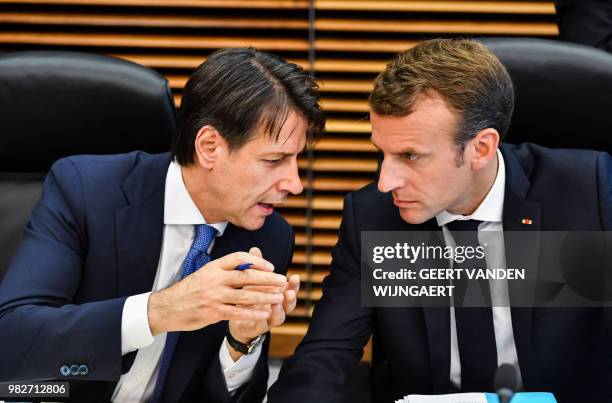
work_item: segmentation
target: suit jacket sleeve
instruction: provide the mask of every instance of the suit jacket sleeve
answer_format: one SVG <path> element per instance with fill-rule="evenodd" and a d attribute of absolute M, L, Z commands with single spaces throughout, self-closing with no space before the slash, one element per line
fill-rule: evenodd
<path fill-rule="evenodd" d="M 2 360 L 0 367 L 0 380 L 27 379 L 40 379 L 117 380 L 121 373 L 121 317 L 125 297 L 76 305 L 73 300 L 78 287 L 88 247 L 82 180 L 77 169 L 68 158 L 55 163 L 45 181 L 41 198 L 33 210 L 31 218 L 26 228 L 23 241 L 0 287 L 0 356 Z M 61 376 L 59 370 L 62 365 L 88 365 L 88 375 Z"/>
<path fill-rule="evenodd" d="M 287 402 L 297 403 L 319 401 L 329 403 L 343 402 L 345 380 L 349 372 L 362 356 L 363 349 L 372 332 L 373 310 L 361 306 L 360 245 L 360 233 L 356 228 L 352 197 L 349 193 L 345 199 L 342 222 L 339 233 L 339 240 L 332 252 L 332 263 L 330 274 L 323 282 L 323 297 L 317 304 L 308 332 L 298 347 L 294 356 L 284 362 L 277 383 L 269 390 L 268 401 L 272 403 Z"/>

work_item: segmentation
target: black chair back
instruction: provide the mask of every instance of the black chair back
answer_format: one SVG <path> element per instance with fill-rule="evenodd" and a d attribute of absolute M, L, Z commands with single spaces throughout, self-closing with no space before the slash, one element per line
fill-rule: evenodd
<path fill-rule="evenodd" d="M 506 142 L 515 144 L 526 142 L 536 143 L 547 147 L 592 149 L 612 152 L 612 54 L 587 46 L 550 40 L 529 38 L 487 38 L 480 40 L 496 54 L 507 69 L 513 81 L 515 89 L 515 109 Z"/>
<path fill-rule="evenodd" d="M 11 53 L 0 56 L 0 125 L 2 129 L 0 133 L 0 279 L 4 273 L 21 240 L 23 230 L 34 204 L 39 197 L 44 176 L 53 162 L 62 157 L 75 154 L 99 154 L 120 153 L 138 150 L 161 152 L 168 150 L 176 125 L 176 111 L 166 78 L 151 69 L 123 60 L 105 56 L 72 52 L 36 51 Z"/>

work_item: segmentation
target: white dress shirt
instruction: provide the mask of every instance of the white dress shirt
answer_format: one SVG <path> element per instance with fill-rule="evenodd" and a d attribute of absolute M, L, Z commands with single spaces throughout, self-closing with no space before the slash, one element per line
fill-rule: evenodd
<path fill-rule="evenodd" d="M 127 297 L 123 308 L 121 334 L 122 355 L 138 350 L 135 360 L 129 372 L 121 376 L 111 399 L 115 403 L 130 402 L 145 402 L 152 396 L 166 339 L 166 332 L 153 336 L 149 327 L 147 311 L 148 301 L 151 292 Z M 169 166 L 166 179 L 164 213 L 164 225 L 161 251 L 152 291 L 162 290 L 180 279 L 183 263 L 195 236 L 194 226 L 207 223 L 190 197 L 183 182 L 180 165 L 173 161 Z M 233 392 L 250 379 L 262 349 L 259 345 L 252 355 L 243 356 L 235 362 L 231 358 L 224 338 L 219 351 L 219 357 L 229 393 Z M 217 236 L 222 236 L 228 222 L 209 224 L 218 230 Z M 215 243 L 214 239 L 208 251 L 210 253 Z"/>
<path fill-rule="evenodd" d="M 497 149 L 498 167 L 496 178 L 493 185 L 483 201 L 472 214 L 467 216 L 457 215 L 444 211 L 436 216 L 437 224 L 443 227 L 443 232 L 446 245 L 456 246 L 452 236 L 446 225 L 454 220 L 467 220 L 471 219 L 483 221 L 478 228 L 478 239 L 480 245 L 486 245 L 485 252 L 485 258 L 488 268 L 506 268 L 506 262 L 503 232 L 503 209 L 505 190 L 505 164 L 501 152 Z M 489 280 L 490 292 L 493 304 L 492 311 L 498 365 L 505 363 L 514 364 L 519 371 L 519 385 L 521 379 L 516 348 L 513 332 L 507 280 Z M 458 390 L 461 386 L 461 365 L 458 344 L 454 308 L 450 307 L 451 350 L 450 381 Z"/>

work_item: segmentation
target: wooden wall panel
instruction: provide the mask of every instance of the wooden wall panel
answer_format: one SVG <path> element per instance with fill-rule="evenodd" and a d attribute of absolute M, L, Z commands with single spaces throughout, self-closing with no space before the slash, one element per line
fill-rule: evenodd
<path fill-rule="evenodd" d="M 308 42 L 310 1 L 303 0 L 0 0 L 0 52 L 37 49 L 73 50 L 113 55 L 151 67 L 166 75 L 179 106 L 181 90 L 191 71 L 216 49 L 239 46 L 253 46 L 279 54 L 309 69 L 308 57 L 310 48 L 315 50 L 314 73 L 319 80 L 323 106 L 328 118 L 326 136 L 315 145 L 312 161 L 300 160 L 301 175 L 305 180 L 312 171 L 311 198 L 304 194 L 290 198 L 281 212 L 296 229 L 296 252 L 290 271 L 300 275 L 303 284 L 298 307 L 285 325 L 274 331 L 271 356 L 283 357 L 290 354 L 305 331 L 313 309 L 321 295 L 321 284 L 329 269 L 331 249 L 336 242 L 344 194 L 361 187 L 374 179 L 377 165 L 377 152 L 369 141 L 370 131 L 367 98 L 374 77 L 396 53 L 413 46 L 425 38 L 441 36 L 523 36 L 556 37 L 558 33 L 554 18 L 555 9 L 551 1 L 372 0 L 315 0 L 314 43 Z M 309 221 L 308 208 L 313 213 Z"/>

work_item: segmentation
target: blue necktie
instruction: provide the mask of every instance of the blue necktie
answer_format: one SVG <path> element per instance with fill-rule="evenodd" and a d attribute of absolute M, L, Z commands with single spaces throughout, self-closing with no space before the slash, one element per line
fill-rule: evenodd
<path fill-rule="evenodd" d="M 181 275 L 181 279 L 193 273 L 211 260 L 208 250 L 218 231 L 214 228 L 205 224 L 195 225 L 195 237 L 183 264 L 183 269 Z M 159 403 L 163 400 L 161 398 L 165 383 L 167 374 L 173 355 L 180 333 L 181 332 L 168 332 L 162 356 L 158 375 L 151 403 Z"/>

